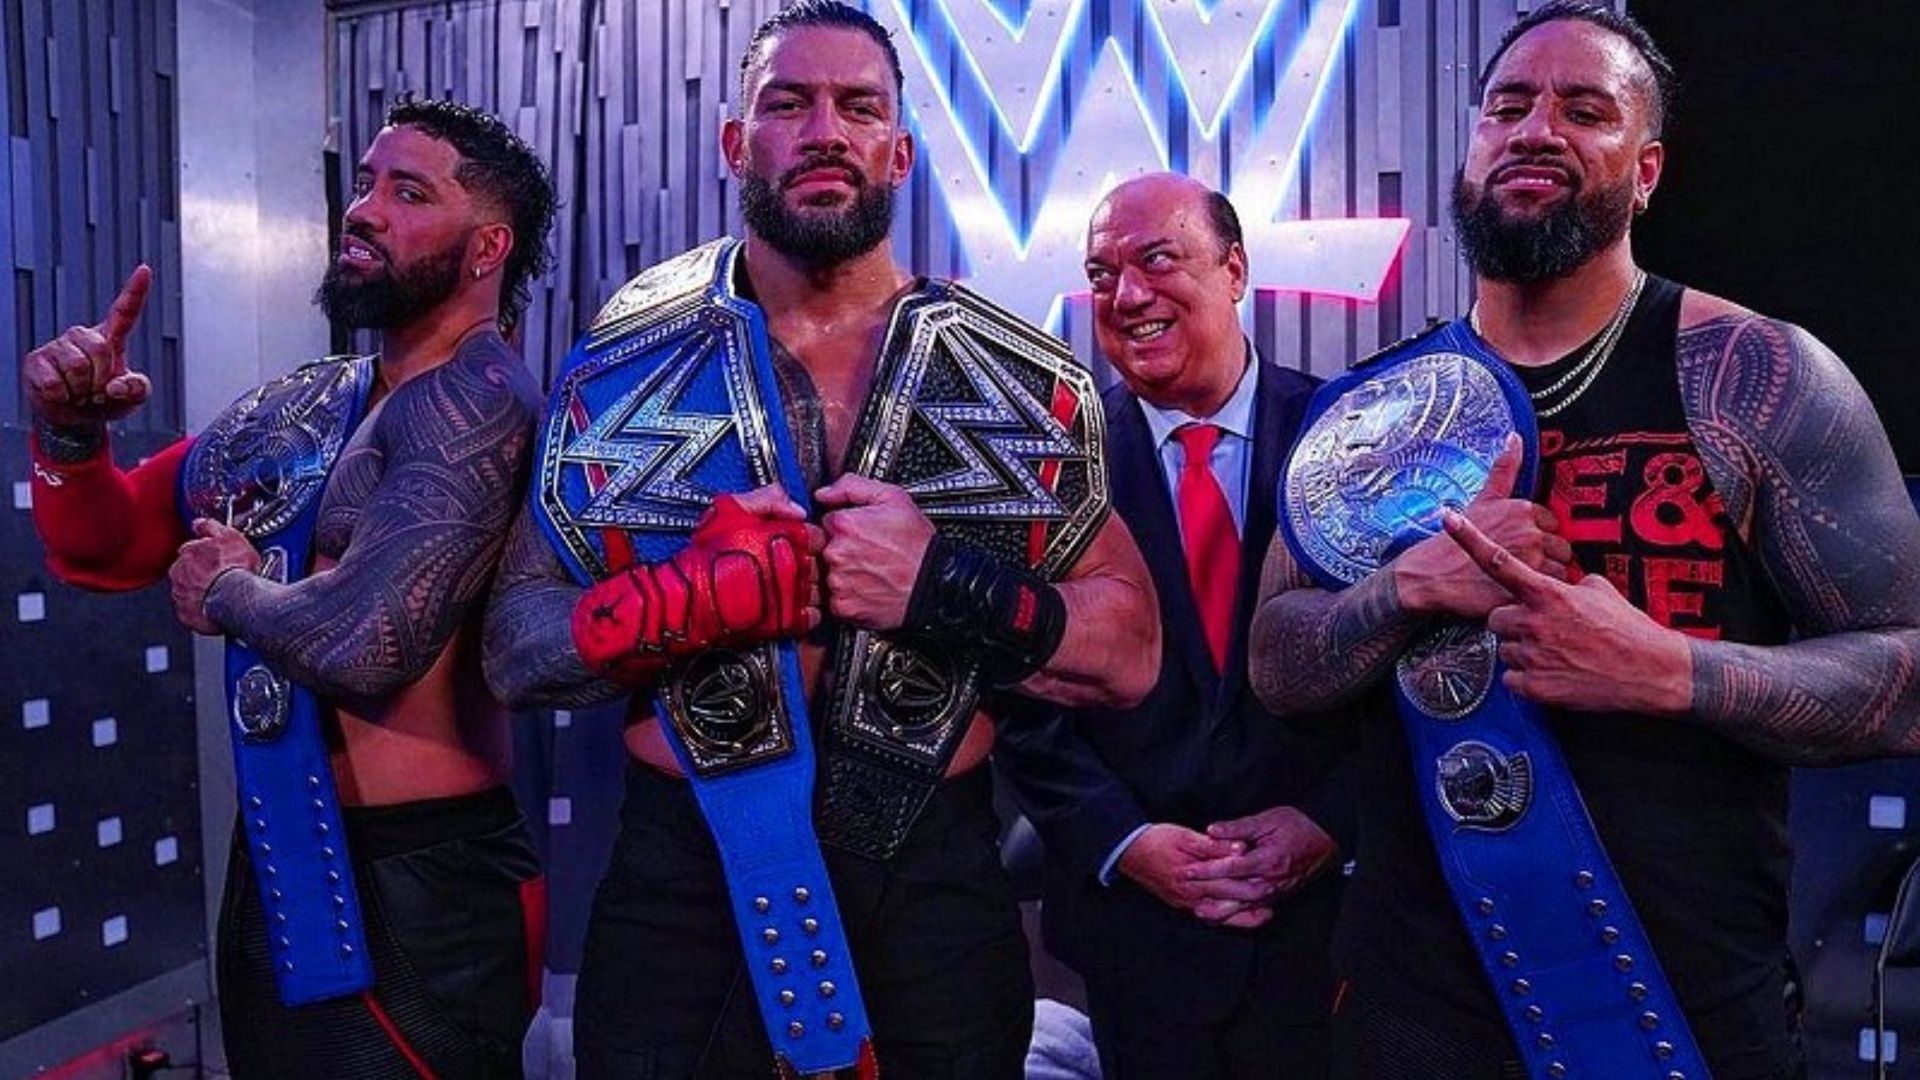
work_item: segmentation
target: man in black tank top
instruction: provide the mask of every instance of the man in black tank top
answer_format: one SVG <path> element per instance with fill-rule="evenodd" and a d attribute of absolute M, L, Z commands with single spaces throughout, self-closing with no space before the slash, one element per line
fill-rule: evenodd
<path fill-rule="evenodd" d="M 1787 767 L 1920 751 L 1920 529 L 1883 431 L 1863 393 L 1836 357 L 1802 330 L 1642 272 L 1631 257 L 1630 224 L 1653 195 L 1665 157 L 1660 135 L 1673 72 L 1641 26 L 1601 5 L 1554 0 L 1519 22 L 1494 52 L 1452 208 L 1480 295 L 1471 325 L 1528 387 L 1541 426 L 1539 504 L 1485 497 L 1362 583 L 1335 594 L 1314 588 L 1280 542 L 1271 547 L 1252 647 L 1253 681 L 1272 711 L 1298 715 L 1378 692 L 1401 649 L 1435 619 L 1486 619 L 1499 638 L 1512 692 L 1544 707 L 1583 799 L 1716 1078 L 1804 1076 L 1798 1040 L 1799 990 L 1787 944 Z M 1444 882 L 1415 794 L 1430 766 L 1416 767 L 1385 694 L 1363 725 L 1362 843 L 1334 951 L 1346 988 L 1335 1018 L 1336 1058 L 1345 1076 L 1426 1078 L 1524 1076 L 1506 1026 Z"/>

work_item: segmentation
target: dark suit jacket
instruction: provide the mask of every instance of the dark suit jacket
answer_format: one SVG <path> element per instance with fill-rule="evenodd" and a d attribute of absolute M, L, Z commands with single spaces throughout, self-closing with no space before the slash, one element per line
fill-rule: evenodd
<path fill-rule="evenodd" d="M 1300 373 L 1260 362 L 1233 644 L 1225 676 L 1215 673 L 1188 580 L 1176 515 L 1141 406 L 1122 385 L 1104 394 L 1109 427 L 1108 455 L 1114 506 L 1137 539 L 1158 593 L 1164 640 L 1160 676 L 1145 702 L 1132 710 L 1019 711 L 1003 720 L 997 752 L 1020 804 L 1046 845 L 1043 928 L 1049 950 L 1090 979 L 1103 974 L 1138 981 L 1160 1008 L 1187 1011 L 1198 1021 L 1249 991 L 1297 996 L 1302 1019 L 1324 1018 L 1328 1010 L 1327 951 L 1339 890 L 1337 865 L 1300 893 L 1279 903 L 1274 920 L 1257 932 L 1214 928 L 1167 906 L 1116 872 L 1110 886 L 1098 882 L 1099 869 L 1117 844 L 1142 823 L 1172 822 L 1196 829 L 1279 805 L 1297 806 L 1339 842 L 1345 859 L 1355 837 L 1354 809 L 1344 754 L 1352 735 L 1336 722 L 1287 723 L 1265 712 L 1247 679 L 1247 638 L 1264 554 L 1274 531 L 1278 477 L 1316 381 Z M 1256 954 L 1266 969 L 1291 968 L 1298 975 L 1269 990 L 1248 986 Z"/>

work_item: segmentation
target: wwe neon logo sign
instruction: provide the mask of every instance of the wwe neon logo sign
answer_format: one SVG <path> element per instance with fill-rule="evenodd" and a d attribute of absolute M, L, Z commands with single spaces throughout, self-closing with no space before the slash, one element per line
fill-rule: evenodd
<path fill-rule="evenodd" d="M 1257 289 L 1322 293 L 1373 302 L 1410 229 L 1407 219 L 1279 220 L 1359 0 L 1090 0 L 1032 0 L 1023 19 L 1014 20 L 989 0 L 871 0 L 872 13 L 896 34 L 923 156 L 936 177 L 975 280 L 989 293 L 1031 319 L 1054 323 L 1062 294 L 1080 280 L 1085 227 L 1098 198 L 1125 176 L 1174 166 L 1230 193 L 1241 214 Z M 1011 147 L 1022 165 L 1044 163 L 1026 199 L 1009 200 L 994 182 L 996 142 Z M 1253 74 L 1263 50 L 1274 58 L 1270 94 L 1255 95 Z M 1142 70 L 1137 71 L 1116 28 L 1131 16 Z M 1157 99 L 1190 125 L 1181 133 L 1153 115 Z M 1237 118 L 1230 148 L 1224 139 L 1229 115 Z M 941 43 L 949 42 L 960 64 L 949 64 Z M 1071 83 L 1070 102 L 1063 102 L 1062 81 Z"/>

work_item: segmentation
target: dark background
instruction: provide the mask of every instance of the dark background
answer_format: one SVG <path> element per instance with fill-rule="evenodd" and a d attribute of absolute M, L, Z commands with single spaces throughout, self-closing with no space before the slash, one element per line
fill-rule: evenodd
<path fill-rule="evenodd" d="M 1667 169 L 1649 213 L 1635 227 L 1636 254 L 1649 269 L 1810 329 L 1845 361 L 1867 389 L 1906 473 L 1920 472 L 1920 392 L 1916 392 L 1915 289 L 1920 280 L 1920 218 L 1915 209 L 1920 66 L 1920 12 L 1907 0 L 1846 0 L 1836 3 L 1770 1 L 1702 4 L 1694 0 L 1654 0 L 1628 4 L 1672 59 L 1681 77 L 1680 105 L 1667 130 Z"/>

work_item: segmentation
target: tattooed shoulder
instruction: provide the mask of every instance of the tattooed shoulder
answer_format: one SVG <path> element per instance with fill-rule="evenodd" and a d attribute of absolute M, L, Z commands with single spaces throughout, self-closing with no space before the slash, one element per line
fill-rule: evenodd
<path fill-rule="evenodd" d="M 423 451 L 450 462 L 467 461 L 499 449 L 506 439 L 517 456 L 540 406 L 536 385 L 521 359 L 497 336 L 485 335 L 468 340 L 449 361 L 398 386 L 378 416 L 379 436 L 393 457 L 405 451 Z"/>
<path fill-rule="evenodd" d="M 1727 305 L 1729 309 L 1682 328 L 1676 345 L 1680 388 L 1690 430 L 1740 537 L 1763 556 L 1803 630 L 1858 624 L 1865 614 L 1857 609 L 1869 596 L 1846 582 L 1871 567 L 1903 579 L 1909 572 L 1885 564 L 1887 525 L 1902 513 L 1911 515 L 1883 428 L 1859 384 L 1834 353 L 1802 328 Z"/>

